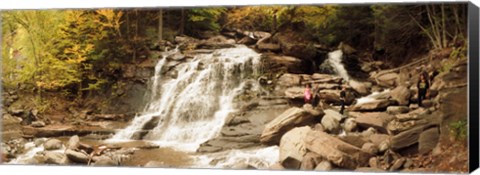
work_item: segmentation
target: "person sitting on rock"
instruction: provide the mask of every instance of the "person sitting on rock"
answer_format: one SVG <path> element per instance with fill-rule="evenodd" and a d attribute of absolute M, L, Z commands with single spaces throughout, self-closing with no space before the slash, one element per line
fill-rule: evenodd
<path fill-rule="evenodd" d="M 307 104 L 311 102 L 312 98 L 311 85 L 307 83 L 304 91 L 304 100 L 305 104 Z"/>
<path fill-rule="evenodd" d="M 345 104 L 346 90 L 346 86 L 344 85 L 343 84 L 342 89 L 340 92 L 340 99 L 341 105 L 340 114 L 342 114 L 342 116 L 345 108 Z"/>
<path fill-rule="evenodd" d="M 424 75 L 419 75 L 420 78 L 417 84 L 418 92 L 418 105 L 419 107 L 423 107 L 422 102 L 426 97 L 428 93 L 429 85 L 429 83 L 427 79 Z"/>

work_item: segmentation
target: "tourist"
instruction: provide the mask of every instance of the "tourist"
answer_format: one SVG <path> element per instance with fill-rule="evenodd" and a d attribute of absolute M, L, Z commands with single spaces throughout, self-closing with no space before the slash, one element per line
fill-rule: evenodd
<path fill-rule="evenodd" d="M 429 83 L 427 77 L 424 76 L 424 74 L 420 74 L 418 84 L 417 82 L 418 94 L 418 105 L 419 107 L 423 107 L 422 102 L 426 97 L 428 92 L 429 87 Z"/>
<path fill-rule="evenodd" d="M 345 105 L 346 89 L 346 85 L 342 85 L 342 88 L 340 92 L 340 99 L 341 105 L 340 114 L 344 115 L 342 114 L 344 114 Z"/>
<path fill-rule="evenodd" d="M 311 102 L 312 98 L 311 85 L 307 83 L 304 91 L 304 100 L 305 104 L 307 104 Z"/>

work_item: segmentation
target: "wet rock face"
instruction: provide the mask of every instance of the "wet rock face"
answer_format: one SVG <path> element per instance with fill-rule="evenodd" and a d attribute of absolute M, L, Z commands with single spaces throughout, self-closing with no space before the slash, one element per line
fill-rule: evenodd
<path fill-rule="evenodd" d="M 295 159 L 299 161 L 302 161 L 302 159 L 305 155 L 307 152 L 304 142 L 306 135 L 312 129 L 308 126 L 303 126 L 305 127 L 298 127 L 291 130 L 284 134 L 281 138 L 279 148 L 280 146 L 279 155 L 279 161 L 282 162 L 289 157 Z"/>

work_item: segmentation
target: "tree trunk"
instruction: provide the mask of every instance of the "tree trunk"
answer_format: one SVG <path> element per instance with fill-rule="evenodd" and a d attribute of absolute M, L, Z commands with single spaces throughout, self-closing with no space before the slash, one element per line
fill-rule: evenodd
<path fill-rule="evenodd" d="M 442 42 L 443 40 L 442 44 L 443 48 L 446 48 L 447 46 L 447 41 L 446 34 L 447 30 L 445 24 L 445 17 L 446 19 L 445 12 L 445 8 L 443 2 L 441 5 L 441 10 L 442 26 Z"/>
<path fill-rule="evenodd" d="M 181 8 L 181 16 L 179 30 L 179 35 L 183 35 L 184 34 L 185 22 L 185 9 L 183 8 Z"/>
<path fill-rule="evenodd" d="M 158 40 L 161 41 L 163 40 L 163 9 L 160 9 L 159 12 L 158 28 Z"/>

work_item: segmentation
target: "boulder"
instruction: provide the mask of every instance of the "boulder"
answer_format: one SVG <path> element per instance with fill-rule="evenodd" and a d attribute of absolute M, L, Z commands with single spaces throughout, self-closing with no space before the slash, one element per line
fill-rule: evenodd
<path fill-rule="evenodd" d="M 391 138 L 391 149 L 396 150 L 398 150 L 412 145 L 418 142 L 420 135 L 423 131 L 426 126 L 427 125 L 418 125 L 420 126 L 416 126 L 408 130 L 402 132 L 396 135 Z"/>
<path fill-rule="evenodd" d="M 290 99 L 298 99 L 300 100 L 304 99 L 304 88 L 300 87 L 292 87 L 285 90 L 285 92 L 286 97 L 288 97 Z"/>
<path fill-rule="evenodd" d="M 433 127 L 435 128 L 432 128 L 422 132 L 419 137 L 419 141 L 418 139 L 419 145 L 418 150 L 420 154 L 428 153 L 429 152 L 433 150 L 436 146 L 439 140 L 439 130 L 437 127 Z"/>
<path fill-rule="evenodd" d="M 332 165 L 329 161 L 325 160 L 324 160 L 317 164 L 316 168 L 315 166 L 315 171 L 331 171 L 333 169 Z"/>
<path fill-rule="evenodd" d="M 400 159 L 396 159 L 393 163 L 394 164 L 390 167 L 390 171 L 395 171 L 401 168 L 404 164 L 406 160 L 405 158 L 398 158 Z"/>
<path fill-rule="evenodd" d="M 283 167 L 281 163 L 276 163 L 272 165 L 268 168 L 270 169 L 275 170 L 283 170 L 286 168 L 284 167 Z"/>
<path fill-rule="evenodd" d="M 291 87 L 300 85 L 301 82 L 300 81 L 302 76 L 297 74 L 294 74 L 286 73 L 284 74 L 278 78 L 277 82 L 277 86 L 287 87 Z M 302 92 L 303 94 L 303 89 Z"/>
<path fill-rule="evenodd" d="M 298 127 L 291 130 L 284 134 L 281 138 L 279 148 L 279 161 L 282 162 L 289 157 L 290 157 L 299 161 L 302 161 L 303 158 L 307 152 L 304 142 L 304 140 L 308 132 L 312 130 L 309 126 L 304 126 L 302 127 Z"/>
<path fill-rule="evenodd" d="M 368 113 L 362 113 L 362 115 L 356 117 L 356 121 L 358 126 L 361 128 L 368 129 L 366 128 L 372 127 L 378 131 L 382 133 L 388 133 L 386 128 L 387 128 L 388 123 L 395 117 L 387 113 L 381 112 L 370 112 Z"/>
<path fill-rule="evenodd" d="M 42 127 L 46 126 L 45 122 L 41 121 L 33 121 L 31 124 L 32 127 Z"/>
<path fill-rule="evenodd" d="M 340 139 L 345 142 L 354 146 L 360 148 L 366 143 L 368 142 L 368 140 L 360 134 L 352 133 L 353 134 L 344 135 L 337 137 Z"/>
<path fill-rule="evenodd" d="M 392 99 L 398 102 L 399 105 L 404 106 L 408 105 L 409 103 L 410 98 L 411 94 L 409 88 L 405 86 L 398 86 L 390 92 Z"/>
<path fill-rule="evenodd" d="M 286 68 L 287 72 L 292 73 L 302 73 L 305 71 L 301 60 L 297 58 L 288 56 L 275 55 L 271 54 L 266 54 L 264 58 L 273 64 Z"/>
<path fill-rule="evenodd" d="M 384 74 L 379 75 L 381 76 L 376 77 L 376 81 L 378 85 L 386 87 L 392 87 L 399 83 L 397 83 L 398 74 L 396 73 L 388 73 Z"/>
<path fill-rule="evenodd" d="M 354 80 L 350 80 L 349 82 L 349 86 L 361 95 L 366 95 L 370 93 L 368 89 L 368 86 L 364 83 L 359 82 Z"/>
<path fill-rule="evenodd" d="M 73 162 L 78 163 L 87 164 L 89 160 L 89 155 L 85 154 L 87 153 L 79 152 L 69 149 L 68 148 L 65 152 L 67 158 Z"/>
<path fill-rule="evenodd" d="M 372 143 L 367 142 L 367 143 L 364 144 L 361 149 L 363 151 L 369 153 L 373 155 L 377 154 L 379 151 L 378 147 Z"/>
<path fill-rule="evenodd" d="M 387 113 L 394 115 L 398 114 L 402 114 L 407 113 L 410 111 L 410 108 L 406 106 L 391 106 L 387 107 Z"/>
<path fill-rule="evenodd" d="M 350 108 L 350 111 L 382 111 L 386 109 L 390 104 L 390 101 L 387 99 L 376 99 L 378 100 L 373 100 L 368 102 L 357 104 Z"/>
<path fill-rule="evenodd" d="M 63 147 L 63 145 L 62 141 L 61 141 L 57 139 L 50 139 L 46 141 L 43 145 L 45 150 L 54 150 L 59 149 Z"/>
<path fill-rule="evenodd" d="M 281 48 L 279 44 L 270 43 L 266 43 L 262 42 L 257 44 L 257 48 L 262 51 L 269 51 L 276 52 L 281 50 Z"/>
<path fill-rule="evenodd" d="M 67 144 L 67 149 L 75 150 L 79 147 L 80 143 L 80 141 L 78 135 L 74 135 L 76 136 L 72 136 L 69 140 Z"/>
<path fill-rule="evenodd" d="M 377 157 L 373 157 L 369 159 L 369 166 L 373 168 L 378 168 L 379 167 L 379 163 L 380 163 L 378 158 Z"/>
<path fill-rule="evenodd" d="M 313 152 L 309 152 L 303 157 L 301 165 L 300 170 L 311 170 L 315 169 L 318 163 L 324 159 L 319 155 Z"/>
<path fill-rule="evenodd" d="M 45 154 L 45 162 L 46 164 L 50 164 L 65 165 L 69 163 L 69 160 L 65 154 L 59 152 L 55 152 L 47 151 Z"/>
<path fill-rule="evenodd" d="M 304 126 L 310 124 L 315 120 L 315 116 L 311 115 L 309 112 L 297 107 L 292 108 L 288 109 L 283 113 L 279 116 L 274 119 L 267 124 L 260 137 L 260 142 L 270 145 L 274 145 L 279 143 L 282 136 L 291 129 L 295 127 Z"/>
<path fill-rule="evenodd" d="M 389 135 L 385 134 L 373 134 L 368 137 L 368 139 L 369 141 L 378 147 L 382 144 L 381 143 L 389 139 Z"/>
<path fill-rule="evenodd" d="M 364 166 L 368 164 L 368 160 L 372 155 L 364 152 L 359 148 L 345 142 L 324 132 L 314 131 L 310 131 L 307 135 L 305 142 L 307 149 L 311 151 L 316 153 L 325 158 L 337 166 L 343 168 L 354 169 L 359 166 Z"/>
<path fill-rule="evenodd" d="M 347 132 L 352 132 L 356 130 L 357 128 L 357 123 L 355 119 L 353 118 L 347 118 L 345 121 L 344 126 L 344 130 Z"/>
<path fill-rule="evenodd" d="M 286 159 L 281 162 L 281 165 L 286 169 L 291 169 L 295 170 L 299 169 L 301 165 L 301 161 L 298 160 L 291 157 L 287 157 Z"/>
<path fill-rule="evenodd" d="M 92 165 L 97 166 L 118 166 L 120 163 L 119 162 L 114 160 L 110 157 L 106 156 L 101 156 L 95 159 L 95 163 Z"/>
<path fill-rule="evenodd" d="M 341 128 L 340 126 L 340 122 L 342 118 L 342 115 L 335 111 L 328 109 L 323 111 L 325 112 L 325 114 L 321 120 L 321 123 L 324 128 L 324 130 L 329 132 L 332 133 L 337 133 L 339 132 Z"/>

